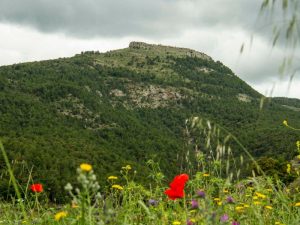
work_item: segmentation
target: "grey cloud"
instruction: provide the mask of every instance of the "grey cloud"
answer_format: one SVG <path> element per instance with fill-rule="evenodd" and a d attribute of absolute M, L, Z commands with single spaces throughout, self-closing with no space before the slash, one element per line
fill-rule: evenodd
<path fill-rule="evenodd" d="M 0 22 L 29 26 L 45 33 L 63 33 L 69 36 L 82 38 L 88 40 L 95 37 L 102 38 L 116 38 L 134 36 L 160 41 L 180 38 L 185 37 L 182 42 L 184 47 L 191 46 L 193 37 L 184 35 L 190 31 L 208 31 L 204 35 L 210 34 L 211 38 L 199 37 L 193 40 L 195 46 L 200 43 L 197 49 L 210 54 L 217 41 L 214 37 L 222 35 L 222 31 L 230 31 L 234 37 L 236 31 L 241 31 L 250 36 L 251 32 L 255 35 L 271 41 L 272 26 L 265 26 L 267 19 L 263 16 L 257 21 L 261 0 L 150 0 L 46 0 L 0 0 Z M 284 53 L 271 57 L 262 57 L 263 53 L 257 52 L 256 56 L 241 64 L 236 72 L 246 79 L 255 82 L 261 82 L 276 75 Z M 219 51 L 228 51 L 220 61 L 226 62 L 231 57 L 231 52 L 239 50 L 231 42 L 231 46 L 218 45 L 216 54 L 220 55 Z M 281 17 L 275 8 L 274 16 Z M 278 47 L 283 49 L 284 41 L 283 41 Z M 231 38 L 227 36 L 220 39 Z"/>
<path fill-rule="evenodd" d="M 198 0 L 154 0 L 150 1 L 146 0 L 112 0 L 108 1 L 102 0 L 76 0 L 72 1 L 66 0 L 1 0 L 0 5 L 0 21 L 31 26 L 43 32 L 61 32 L 73 36 L 90 38 L 92 36 L 105 37 L 119 37 L 132 35 L 156 37 L 176 36 L 185 30 L 194 28 L 199 29 L 203 27 L 212 26 L 228 27 L 235 26 L 251 26 L 257 14 L 260 3 L 256 1 L 240 0 L 212 0 L 208 1 Z"/>

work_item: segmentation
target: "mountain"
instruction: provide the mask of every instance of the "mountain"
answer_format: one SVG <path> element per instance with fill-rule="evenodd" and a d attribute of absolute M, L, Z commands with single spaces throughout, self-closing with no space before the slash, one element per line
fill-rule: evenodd
<path fill-rule="evenodd" d="M 105 182 L 107 176 L 116 174 L 123 165 L 130 164 L 137 171 L 135 179 L 147 183 L 149 169 L 145 163 L 150 159 L 158 162 L 165 176 L 172 176 L 188 166 L 185 159 L 187 149 L 192 148 L 188 143 L 185 131 L 185 119 L 196 116 L 207 119 L 225 128 L 239 139 L 242 144 L 256 157 L 267 156 L 283 160 L 290 158 L 296 154 L 295 146 L 299 133 L 283 126 L 282 121 L 286 119 L 296 127 L 300 127 L 299 100 L 277 98 L 273 99 L 265 98 L 237 76 L 234 72 L 220 62 L 214 60 L 205 54 L 190 49 L 148 44 L 140 42 L 131 42 L 128 48 L 101 53 L 97 52 L 84 52 L 69 58 L 17 64 L 0 67 L 0 135 L 20 184 L 26 185 L 28 174 L 32 175 L 34 181 L 43 183 L 47 187 L 50 200 L 60 200 L 64 194 L 63 187 L 68 181 L 76 182 L 73 171 L 80 163 L 85 162 L 94 165 L 95 172 L 103 178 L 101 182 Z M 1 168 L 0 192 L 5 197 L 11 190 L 7 188 L 8 176 L 2 159 Z M 266 99 L 261 110 L 260 107 L 262 99 Z M 236 151 L 242 151 L 236 146 Z"/>

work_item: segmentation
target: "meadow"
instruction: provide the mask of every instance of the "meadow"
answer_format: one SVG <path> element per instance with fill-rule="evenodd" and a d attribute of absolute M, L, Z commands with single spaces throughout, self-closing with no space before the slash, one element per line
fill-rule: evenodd
<path fill-rule="evenodd" d="M 93 169 L 99 165 L 91 165 L 85 162 L 77 166 L 77 182 L 73 184 L 66 182 L 65 191 L 68 201 L 63 204 L 54 204 L 47 199 L 47 188 L 37 181 L 33 182 L 29 175 L 28 182 L 25 188 L 20 186 L 15 178 L 5 151 L 1 143 L 1 149 L 11 180 L 10 185 L 14 185 L 15 193 L 9 201 L 1 201 L 0 224 L 117 224 L 128 225 L 135 224 L 139 225 L 143 224 L 202 225 L 210 224 L 253 225 L 298 225 L 300 220 L 300 197 L 297 187 L 292 189 L 278 178 L 268 176 L 261 170 L 259 174 L 253 170 L 251 176 L 239 178 L 239 172 L 237 164 L 237 157 L 230 159 L 231 150 L 224 140 L 223 145 L 219 143 L 211 154 L 209 162 L 203 152 L 195 150 L 197 166 L 194 170 L 185 171 L 175 176 L 173 180 L 167 180 L 161 171 L 158 163 L 148 159 L 147 164 L 151 171 L 147 177 L 148 185 L 142 185 L 134 180 L 137 172 L 131 165 L 125 165 L 121 168 L 119 173 L 106 177 L 97 177 Z M 210 138 L 219 131 L 207 124 L 211 132 L 204 141 L 206 142 L 206 148 L 212 148 L 215 144 Z M 286 164 L 286 174 L 299 177 L 299 171 L 290 164 Z M 196 127 L 199 122 L 199 118 L 192 118 L 192 127 Z M 300 152 L 300 144 L 297 140 L 295 147 Z M 105 181 L 105 186 L 98 185 L 100 180 Z M 243 167 L 243 158 L 240 157 L 240 167 Z M 283 126 L 289 127 L 288 122 L 284 121 Z M 300 159 L 300 154 L 296 158 Z"/>

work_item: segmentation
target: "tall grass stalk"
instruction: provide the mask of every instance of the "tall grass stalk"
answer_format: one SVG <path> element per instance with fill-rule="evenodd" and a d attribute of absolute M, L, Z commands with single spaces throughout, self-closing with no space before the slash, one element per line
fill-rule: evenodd
<path fill-rule="evenodd" d="M 20 206 L 24 219 L 27 220 L 27 216 L 24 204 L 23 203 L 22 199 L 17 182 L 12 170 L 11 166 L 10 165 L 9 160 L 3 145 L 1 139 L 0 141 L 0 147 L 2 154 L 3 157 L 11 180 L 16 194 L 17 195 L 18 205 Z"/>

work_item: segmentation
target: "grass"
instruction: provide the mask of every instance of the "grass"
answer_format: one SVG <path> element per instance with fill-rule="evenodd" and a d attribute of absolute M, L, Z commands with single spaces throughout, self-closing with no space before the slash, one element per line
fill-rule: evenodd
<path fill-rule="evenodd" d="M 188 173 L 189 179 L 184 188 L 185 195 L 171 201 L 165 193 L 171 180 L 166 180 L 157 163 L 151 160 L 147 163 L 151 170 L 147 187 L 135 182 L 135 175 L 137 171 L 129 165 L 120 168 L 120 173 L 113 176 L 101 178 L 106 180 L 106 186 L 99 187 L 98 179 L 94 173 L 92 165 L 82 163 L 77 170 L 77 185 L 67 183 L 65 187 L 66 193 L 70 198 L 70 202 L 62 205 L 55 205 L 47 200 L 46 191 L 30 191 L 30 179 L 25 190 L 20 189 L 11 169 L 6 153 L 0 142 L 0 147 L 16 193 L 10 202 L 0 201 L 0 224 L 89 224 L 114 224 L 129 225 L 134 224 L 138 225 L 145 224 L 154 225 L 161 224 L 184 225 L 229 224 L 266 225 L 271 224 L 284 225 L 298 225 L 300 220 L 300 195 L 291 192 L 280 180 L 276 180 L 265 175 L 248 177 L 243 179 L 238 179 L 239 167 L 244 165 L 228 157 L 233 154 L 226 145 L 228 138 L 227 135 L 221 144 L 219 135 L 220 131 L 209 123 L 204 123 L 197 118 L 190 121 L 193 127 L 199 127 L 205 135 L 206 148 L 211 150 L 217 144 L 211 156 L 211 160 L 207 161 L 203 154 L 196 151 L 198 167 L 193 169 L 189 168 L 182 173 Z M 191 135 L 192 131 L 186 130 Z M 228 167 L 233 168 L 229 171 Z"/>

